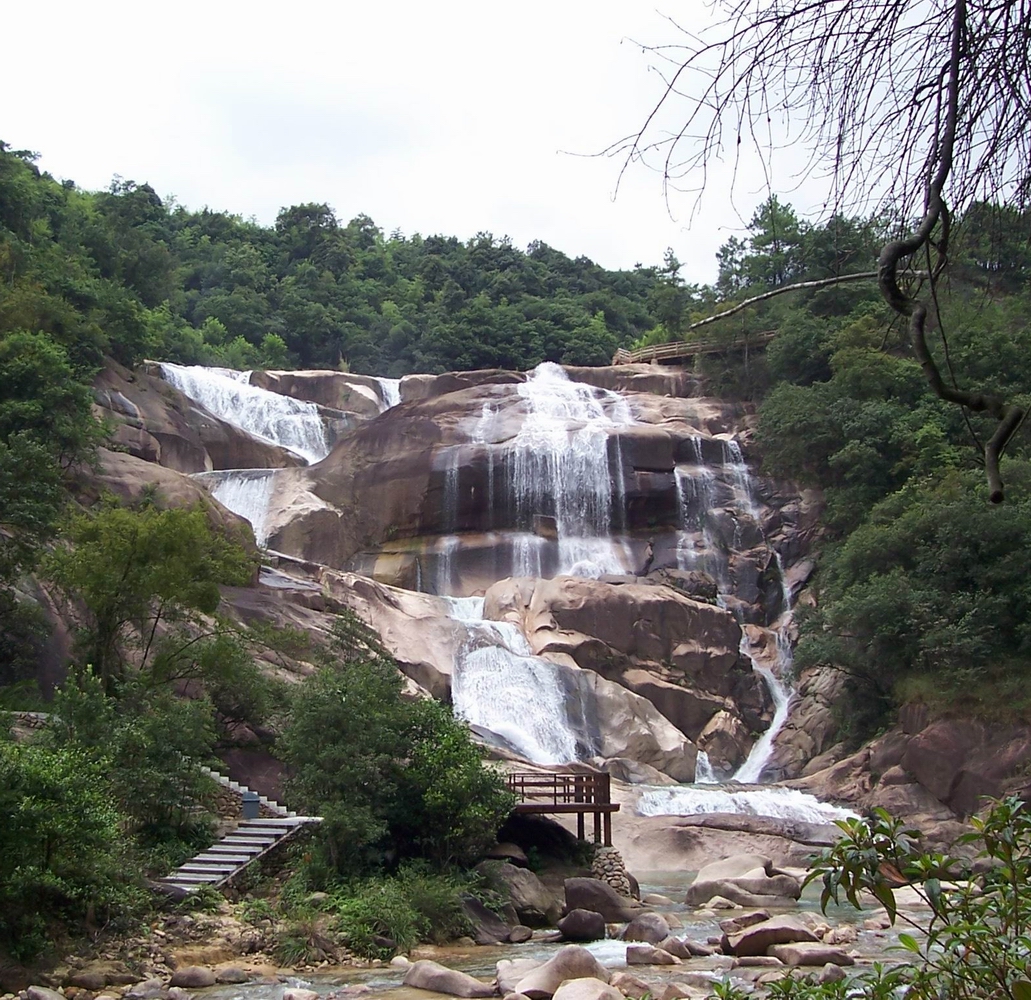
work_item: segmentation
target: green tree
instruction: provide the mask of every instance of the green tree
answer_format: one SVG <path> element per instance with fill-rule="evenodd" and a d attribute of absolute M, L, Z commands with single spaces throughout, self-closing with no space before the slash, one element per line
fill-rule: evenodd
<path fill-rule="evenodd" d="M 383 655 L 377 639 L 348 615 L 337 632 L 334 654 L 344 661 L 323 668 L 303 684 L 293 701 L 291 715 L 280 744 L 284 758 L 292 768 L 291 793 L 302 807 L 325 817 L 318 831 L 331 872 L 352 873 L 417 856 L 440 864 L 469 860 L 488 845 L 513 804 L 498 775 L 484 766 L 480 752 L 471 743 L 468 732 L 443 706 L 431 701 L 403 698 L 401 679 L 394 661 Z"/>
<path fill-rule="evenodd" d="M 99 510 L 73 516 L 63 535 L 68 544 L 57 549 L 47 561 L 45 572 L 72 601 L 80 601 L 85 613 L 81 622 L 80 665 L 91 664 L 111 692 L 124 680 L 129 662 L 161 681 L 193 676 L 197 673 L 197 633 L 210 634 L 218 630 L 209 622 L 220 602 L 219 584 L 245 584 L 252 571 L 251 561 L 239 545 L 213 531 L 202 509 L 159 509 L 151 505 L 135 511 L 108 503 Z"/>
<path fill-rule="evenodd" d="M 0 741 L 0 809 L 5 820 L 0 826 L 0 939 L 18 958 L 29 959 L 48 944 L 50 922 L 63 919 L 105 922 L 116 908 L 125 907 L 131 900 L 132 879 L 124 863 L 124 841 L 119 827 L 120 817 L 109 796 L 101 769 L 91 756 L 79 750 Z"/>

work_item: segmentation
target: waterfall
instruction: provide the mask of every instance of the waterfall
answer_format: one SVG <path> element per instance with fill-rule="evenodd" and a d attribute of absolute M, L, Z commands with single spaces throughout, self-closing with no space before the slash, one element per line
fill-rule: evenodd
<path fill-rule="evenodd" d="M 240 469 L 195 474 L 192 478 L 201 482 L 223 506 L 251 523 L 258 548 L 264 548 L 267 542 L 266 521 L 272 493 L 273 482 L 277 469 Z"/>
<path fill-rule="evenodd" d="M 374 377 L 380 389 L 381 405 L 381 413 L 401 403 L 400 384 L 401 379 L 396 379 L 381 377 Z"/>
<path fill-rule="evenodd" d="M 449 616 L 465 625 L 468 637 L 455 663 L 452 678 L 452 700 L 456 716 L 526 759 L 539 764 L 563 764 L 593 756 L 595 751 L 580 699 L 572 698 L 563 677 L 569 670 L 533 655 L 529 644 L 517 624 L 484 620 L 482 598 L 449 598 Z"/>
<path fill-rule="evenodd" d="M 558 538 L 558 574 L 593 575 L 625 572 L 625 566 L 610 538 L 614 521 L 621 522 L 626 499 L 620 470 L 614 478 L 610 472 L 609 439 L 617 428 L 634 422 L 628 402 L 618 394 L 571 381 L 560 366 L 544 362 L 517 389 L 528 411 L 508 455 L 517 522 L 525 530 L 531 527 L 535 515 L 554 516 Z"/>
<path fill-rule="evenodd" d="M 329 453 L 329 446 L 323 421 L 315 404 L 249 385 L 250 373 L 198 366 L 183 366 L 162 362 L 160 367 L 164 378 L 177 389 L 216 416 L 254 436 L 297 454 L 310 464 L 319 461 Z"/>

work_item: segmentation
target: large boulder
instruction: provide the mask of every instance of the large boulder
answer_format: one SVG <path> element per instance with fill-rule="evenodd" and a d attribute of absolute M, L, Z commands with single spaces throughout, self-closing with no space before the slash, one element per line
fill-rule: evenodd
<path fill-rule="evenodd" d="M 599 879 L 575 877 L 564 880 L 564 887 L 567 913 L 577 909 L 589 910 L 601 914 L 606 923 L 620 923 L 632 921 L 641 911 L 640 904 L 626 897 L 621 896 L 606 882 Z"/>
<path fill-rule="evenodd" d="M 471 935 L 477 944 L 484 945 L 494 945 L 508 941 L 511 928 L 500 916 L 474 897 L 466 895 L 462 902 L 462 909 L 472 929 Z"/>
<path fill-rule="evenodd" d="M 795 876 L 776 870 L 768 857 L 751 854 L 742 854 L 711 863 L 701 869 L 686 894 L 686 903 L 691 906 L 700 906 L 717 895 L 746 906 L 777 905 L 788 905 L 798 899 L 801 893 L 801 885 Z"/>
<path fill-rule="evenodd" d="M 516 984 L 515 991 L 523 994 L 534 1000 L 544 1000 L 553 996 L 561 984 L 571 979 L 592 978 L 608 983 L 611 975 L 590 952 L 578 945 L 570 944 L 561 948 L 547 961 L 532 971 Z"/>
<path fill-rule="evenodd" d="M 561 902 L 552 892 L 547 889 L 534 872 L 511 864 L 492 862 L 489 865 L 491 875 L 500 879 L 508 889 L 509 901 L 522 922 L 531 927 L 547 926 L 553 924 L 561 912 Z"/>
<path fill-rule="evenodd" d="M 557 927 L 565 939 L 572 942 L 586 942 L 603 939 L 606 935 L 606 922 L 604 916 L 596 911 L 580 908 L 571 910 L 557 922 Z"/>
<path fill-rule="evenodd" d="M 662 915 L 657 913 L 642 913 L 634 918 L 627 926 L 622 934 L 623 940 L 658 944 L 670 936 L 670 928 L 668 923 Z"/>
<path fill-rule="evenodd" d="M 779 915 L 745 927 L 737 932 L 724 935 L 721 945 L 724 953 L 739 956 L 765 955 L 772 945 L 787 944 L 798 942 L 818 942 L 816 935 L 799 920 L 789 915 Z"/>
<path fill-rule="evenodd" d="M 626 952 L 626 965 L 681 965 L 681 959 L 662 949 L 648 944 L 642 945 L 628 945 Z"/>
<path fill-rule="evenodd" d="M 405 986 L 427 990 L 463 998 L 479 998 L 493 996 L 495 991 L 492 985 L 484 983 L 460 971 L 449 969 L 438 963 L 428 960 L 421 960 L 414 963 L 407 971 L 403 981 Z"/>
<path fill-rule="evenodd" d="M 182 987 L 192 989 L 214 986 L 216 982 L 215 972 L 209 968 L 198 966 L 189 966 L 175 970 L 169 982 L 170 987 Z"/>

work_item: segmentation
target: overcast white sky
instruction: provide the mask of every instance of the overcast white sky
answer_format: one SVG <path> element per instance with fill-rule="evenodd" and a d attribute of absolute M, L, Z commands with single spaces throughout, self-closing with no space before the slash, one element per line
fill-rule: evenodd
<path fill-rule="evenodd" d="M 739 180 L 733 209 L 719 171 L 689 229 L 690 198 L 666 208 L 659 176 L 641 167 L 629 171 L 613 201 L 620 161 L 571 155 L 595 153 L 639 126 L 663 87 L 638 43 L 663 43 L 676 37 L 665 13 L 694 29 L 708 14 L 701 0 L 659 0 L 660 7 L 632 0 L 529 0 L 503 4 L 489 0 L 285 2 L 75 2 L 8 5 L 0 48 L 7 83 L 0 98 L 0 140 L 41 152 L 41 167 L 90 189 L 107 187 L 114 174 L 150 185 L 189 207 L 227 210 L 269 224 L 282 206 L 308 201 L 328 201 L 343 222 L 364 211 L 384 230 L 469 237 L 481 230 L 510 235 L 518 247 L 538 238 L 572 256 L 585 255 L 610 268 L 660 263 L 666 246 L 674 247 L 689 282 L 715 278 L 715 252 L 766 195 L 759 181 Z"/>

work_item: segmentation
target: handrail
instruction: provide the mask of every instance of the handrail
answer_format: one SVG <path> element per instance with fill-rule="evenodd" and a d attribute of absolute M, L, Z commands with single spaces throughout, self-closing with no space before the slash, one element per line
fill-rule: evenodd
<path fill-rule="evenodd" d="M 571 803 L 608 805 L 611 801 L 611 776 L 606 772 L 593 773 L 555 772 L 546 773 L 528 772 L 514 772 L 507 776 L 508 787 L 524 802 L 531 801 L 536 803 L 549 802 L 556 805 Z"/>
<path fill-rule="evenodd" d="M 632 351 L 619 347 L 613 357 L 612 364 L 617 365 L 691 357 L 701 354 L 723 353 L 735 350 L 763 347 L 776 336 L 777 332 L 772 330 L 736 338 L 732 340 L 687 342 L 679 341 L 645 347 Z"/>

